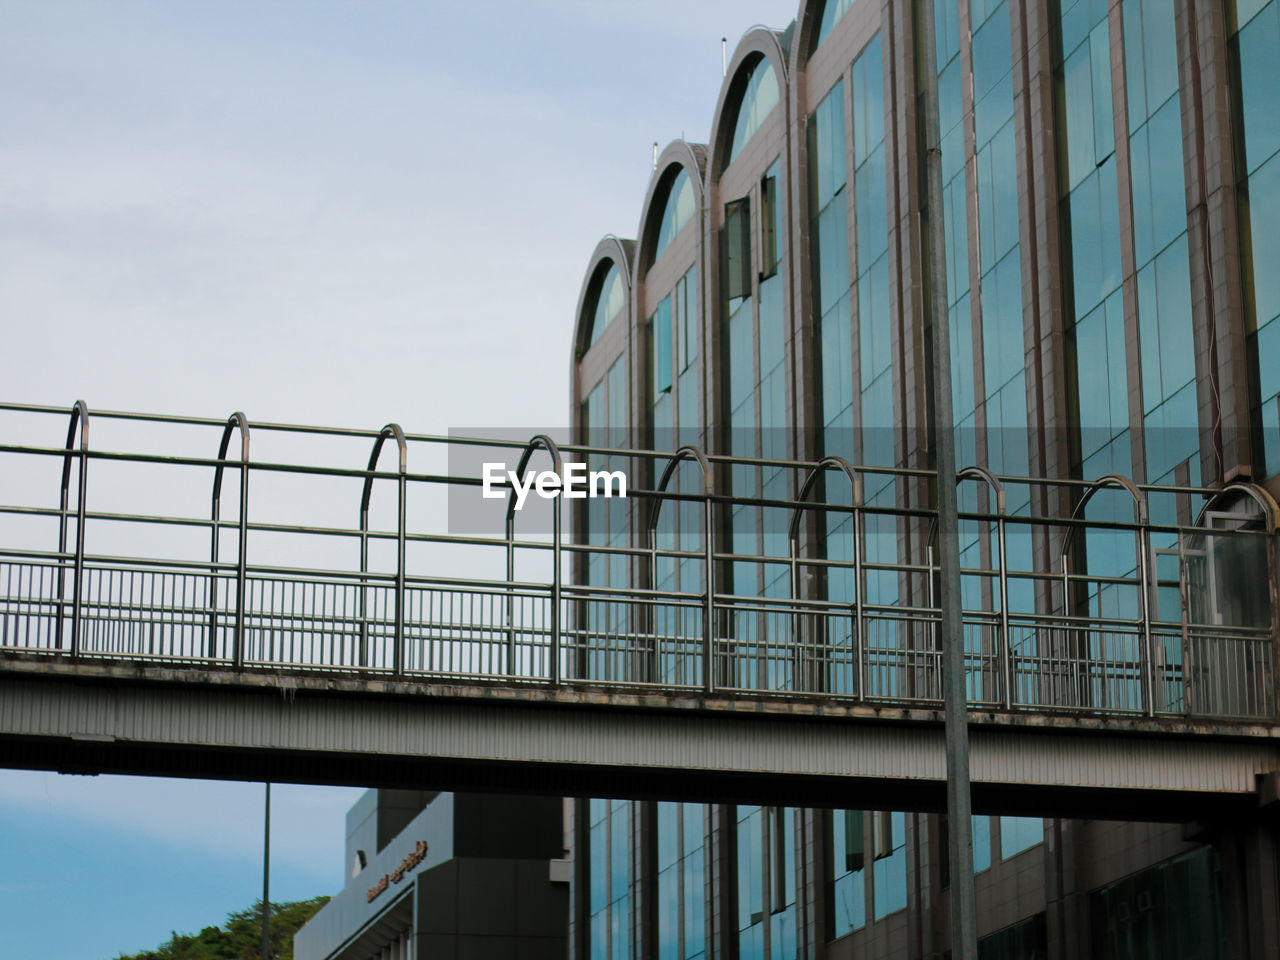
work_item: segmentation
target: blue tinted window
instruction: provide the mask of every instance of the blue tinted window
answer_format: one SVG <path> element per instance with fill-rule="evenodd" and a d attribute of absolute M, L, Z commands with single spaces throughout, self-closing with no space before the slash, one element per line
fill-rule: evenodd
<path fill-rule="evenodd" d="M 943 225 L 946 236 L 947 284 L 952 354 L 954 422 L 959 424 L 972 417 L 974 406 L 974 363 L 968 294 L 970 289 L 967 234 L 968 217 L 965 184 L 965 148 L 963 123 L 963 81 L 957 4 L 949 0 L 934 0 L 935 26 L 943 179 Z M 971 428 L 965 432 L 957 428 L 957 441 L 973 432 Z"/>
<path fill-rule="evenodd" d="M 659 955 L 662 960 L 693 960 L 703 955 L 705 948 L 705 865 L 703 823 L 704 809 L 700 804 L 659 803 L 657 812 L 658 844 L 657 935 Z"/>
<path fill-rule="evenodd" d="M 627 960 L 630 956 L 630 912 L 629 908 L 630 850 L 630 803 L 626 801 L 592 801 L 590 818 L 600 817 L 590 828 L 588 854 L 590 860 L 588 868 L 590 886 L 588 909 L 590 914 L 588 939 L 591 960 Z"/>
<path fill-rule="evenodd" d="M 739 807 L 737 834 L 738 888 L 738 929 L 745 930 L 762 920 L 764 908 L 763 877 L 763 810 L 758 807 Z"/>
<path fill-rule="evenodd" d="M 852 361 L 851 332 L 848 309 L 849 303 L 846 292 L 821 319 L 820 326 L 821 343 L 822 397 L 824 426 L 828 427 L 828 441 L 826 452 L 834 454 L 842 452 L 831 444 L 831 435 L 842 430 L 846 432 L 852 427 Z"/>
<path fill-rule="evenodd" d="M 670 391 L 672 384 L 672 311 L 671 297 L 668 296 L 661 301 L 650 320 L 650 360 L 652 375 L 651 391 L 655 401 L 664 393 Z"/>
<path fill-rule="evenodd" d="M 1065 11 L 1063 28 L 1065 52 L 1062 73 L 1063 130 L 1061 135 L 1065 142 L 1067 189 L 1072 190 L 1114 151 L 1112 92 L 1108 26 L 1104 8 L 1099 22 L 1083 35 L 1075 47 L 1067 46 L 1068 25 Z M 1089 0 L 1079 0 L 1072 10 L 1086 10 Z"/>
<path fill-rule="evenodd" d="M 884 138 L 883 64 L 880 38 L 878 34 L 867 45 L 854 62 L 852 71 L 854 142 L 854 166 L 858 167 Z"/>
<path fill-rule="evenodd" d="M 1022 321 L 1022 296 L 1020 253 L 1015 249 L 982 279 L 984 369 L 985 386 L 989 395 L 1024 369 Z"/>
<path fill-rule="evenodd" d="M 864 271 L 875 260 L 886 252 L 888 242 L 887 219 L 887 184 L 883 143 L 881 139 L 870 151 L 858 168 L 856 174 L 855 205 L 858 230 L 858 250 L 859 272 Z"/>
<path fill-rule="evenodd" d="M 812 232 L 815 248 L 815 293 L 819 301 L 818 312 L 825 313 L 836 298 L 842 295 L 848 284 L 848 249 L 845 243 L 846 219 L 844 196 L 845 181 L 844 83 L 837 83 L 814 111 L 809 127 L 810 196 L 809 200 L 810 216 L 818 218 Z"/>
<path fill-rule="evenodd" d="M 854 4 L 855 0 L 827 0 L 823 7 L 822 13 L 814 45 L 815 50 L 823 42 L 830 33 L 832 29 Z"/>
<path fill-rule="evenodd" d="M 989 868 L 992 862 L 991 849 L 991 818 L 984 816 L 972 816 L 971 821 L 971 832 L 973 852 L 973 868 L 975 873 Z"/>
<path fill-rule="evenodd" d="M 1013 114 L 1011 37 L 1007 2 L 1002 2 L 983 20 L 974 19 L 972 40 L 974 115 L 977 143 L 984 144 Z"/>
<path fill-rule="evenodd" d="M 811 214 L 824 209 L 846 183 L 843 81 L 838 81 L 812 114 L 808 130 L 811 198 Z"/>
<path fill-rule="evenodd" d="M 1130 153 L 1139 330 L 1147 476 L 1153 482 L 1198 450 L 1197 414 L 1193 389 L 1185 389 L 1194 380 L 1194 357 L 1181 122 L 1177 75 L 1177 51 L 1173 5 L 1149 0 L 1124 0 L 1122 11 L 1126 65 L 1126 91 L 1130 120 Z"/>
<path fill-rule="evenodd" d="M 779 100 L 779 89 L 775 72 L 771 63 L 765 58 L 760 58 L 749 68 L 750 72 L 735 121 L 727 165 L 735 159 L 740 151 L 776 106 Z"/>
<path fill-rule="evenodd" d="M 853 63 L 854 142 L 857 287 L 857 321 L 862 420 L 860 462 L 887 466 L 895 463 L 894 444 L 895 410 L 892 386 L 892 328 L 888 266 L 888 224 L 887 201 L 889 190 L 885 160 L 881 37 L 875 36 Z"/>
<path fill-rule="evenodd" d="M 953 0 L 934 0 L 935 42 L 936 66 L 940 70 L 950 61 L 959 55 L 959 5 Z"/>
<path fill-rule="evenodd" d="M 815 217 L 811 238 L 815 247 L 814 266 L 815 277 L 814 296 L 819 314 L 824 316 L 829 313 L 835 302 L 847 295 L 849 286 L 849 254 L 847 232 L 847 214 L 842 193 L 836 202 L 831 203 Z"/>
<path fill-rule="evenodd" d="M 1071 193 L 1067 201 L 1067 222 L 1070 232 L 1070 265 L 1073 299 L 1073 315 L 1078 318 L 1091 310 L 1120 285 L 1121 267 L 1116 169 L 1113 155 Z"/>
<path fill-rule="evenodd" d="M 594 344 L 602 333 L 625 306 L 626 292 L 616 264 L 611 263 L 601 283 L 594 310 L 589 345 Z"/>
<path fill-rule="evenodd" d="M 954 304 L 949 313 L 949 325 L 951 337 L 951 351 L 953 366 L 953 410 L 971 412 L 975 407 L 972 328 L 969 301 L 965 298 Z M 972 462 L 972 457 L 963 462 Z"/>
<path fill-rule="evenodd" d="M 659 228 L 653 256 L 654 261 L 660 258 L 667 247 L 675 238 L 693 215 L 696 203 L 693 185 L 685 169 L 681 167 L 669 188 Z"/>
<path fill-rule="evenodd" d="M 737 858 L 737 927 L 740 959 L 775 960 L 795 960 L 795 823 L 793 810 L 773 807 L 768 808 L 740 806 L 737 810 L 736 854 Z"/>
<path fill-rule="evenodd" d="M 898 812 L 876 812 L 872 817 L 875 848 L 875 857 L 873 871 L 874 914 L 876 919 L 881 919 L 889 914 L 905 908 L 907 900 L 905 814 Z"/>
<path fill-rule="evenodd" d="M 1079 417 L 1082 457 L 1088 457 L 1127 429 L 1128 421 L 1127 375 L 1122 300 L 1118 291 L 1075 326 L 1075 338 L 1077 354 Z"/>
<path fill-rule="evenodd" d="M 879 376 L 889 372 L 892 360 L 891 345 L 891 318 L 889 312 L 889 282 L 887 257 L 882 256 L 875 261 L 858 280 L 860 374 L 864 388 Z M 880 412 L 885 416 L 881 425 L 888 426 L 892 425 L 892 407 Z"/>
<path fill-rule="evenodd" d="M 1014 124 L 1011 119 L 995 134 L 990 142 L 979 149 L 977 159 L 980 270 L 984 273 L 1018 243 L 1016 146 L 1014 140 Z"/>
<path fill-rule="evenodd" d="M 1280 3 L 1272 2 L 1240 31 L 1236 41 L 1240 74 L 1241 126 L 1246 158 L 1246 169 L 1250 174 L 1280 150 L 1280 111 L 1276 108 L 1280 100 L 1280 71 L 1277 67 L 1277 58 L 1280 54 Z"/>
<path fill-rule="evenodd" d="M 1043 841 L 1043 821 L 1038 818 L 1014 817 L 1000 817 L 1001 857 L 1007 859 Z"/>
<path fill-rule="evenodd" d="M 835 939 L 866 925 L 866 875 L 865 866 L 869 856 L 865 842 L 864 813 L 858 810 L 835 810 L 828 814 L 827 882 L 828 898 L 832 911 L 829 921 L 828 938 Z"/>
<path fill-rule="evenodd" d="M 1174 6 L 1166 0 L 1124 0 L 1122 7 L 1126 68 L 1126 80 L 1130 130 L 1135 130 L 1178 91 L 1177 65 L 1178 61 L 1175 27 Z"/>
<path fill-rule="evenodd" d="M 1144 396 L 1144 411 L 1148 413 L 1192 379 L 1194 375 L 1194 355 L 1189 348 L 1192 341 L 1190 291 L 1186 257 L 1186 241 L 1184 236 L 1153 262 L 1140 271 L 1138 277 L 1138 307 L 1141 324 L 1141 348 Z"/>

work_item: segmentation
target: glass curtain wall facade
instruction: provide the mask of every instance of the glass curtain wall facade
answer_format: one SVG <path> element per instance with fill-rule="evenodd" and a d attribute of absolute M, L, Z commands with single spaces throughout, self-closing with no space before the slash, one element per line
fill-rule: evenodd
<path fill-rule="evenodd" d="M 631 335 L 595 335 L 610 296 L 591 296 L 600 261 L 593 259 L 579 309 L 574 401 L 580 426 L 604 425 L 653 448 L 774 459 L 842 458 L 860 470 L 865 504 L 910 506 L 920 494 L 893 469 L 931 466 L 929 440 L 908 427 L 929 421 L 928 308 L 920 99 L 924 82 L 937 83 L 942 151 L 942 210 L 957 460 L 1005 478 L 1005 511 L 1014 520 L 1060 495 L 1010 479 L 1048 470 L 1050 478 L 1088 482 L 1113 474 L 1150 484 L 1218 483 L 1244 476 L 1280 492 L 1280 283 L 1266 267 L 1280 256 L 1280 80 L 1280 0 L 811 0 L 786 30 L 751 30 L 731 57 L 707 146 L 676 141 L 663 152 L 644 202 L 623 312 Z M 890 810 L 855 792 L 820 810 L 730 803 L 584 801 L 577 806 L 574 956 L 749 960 L 940 957 L 948 950 L 945 817 Z M 1186 924 L 1179 941 L 1206 956 L 1229 956 L 1232 917 L 1253 916 L 1238 881 L 1219 863 L 1240 839 L 1184 840 L 1182 827 L 980 815 L 972 821 L 982 957 L 1158 957 L 1169 944 L 1126 923 L 1125 904 L 1162 896 Z M 928 532 L 883 516 L 867 530 L 860 582 L 846 569 L 790 580 L 786 529 L 767 505 L 735 504 L 718 517 L 716 594 L 744 598 L 808 597 L 893 612 L 927 591 Z M 1131 536 L 1091 530 L 1072 556 L 1090 578 L 1079 598 L 1013 574 L 1063 546 L 1009 529 L 1007 594 L 996 588 L 997 542 L 990 524 L 961 522 L 963 606 L 994 618 L 1068 602 L 1126 623 L 1138 615 L 1137 579 Z M 713 628 L 741 675 L 715 681 L 787 691 L 803 637 L 789 619 L 737 602 Z M 834 692 L 853 693 L 858 682 L 888 697 L 910 672 L 874 668 L 933 642 L 907 618 L 881 617 L 863 640 L 872 656 L 862 679 L 833 666 L 855 637 L 832 623 L 823 683 Z M 697 595 L 706 588 L 701 559 L 660 556 L 655 562 L 596 561 L 582 577 Z M 716 475 L 717 492 L 761 500 L 796 497 L 791 474 L 764 464 Z M 701 504 L 667 502 L 653 528 L 659 553 L 702 550 Z M 852 562 L 854 514 L 816 511 L 803 548 L 820 559 Z M 583 534 L 593 544 L 647 543 L 647 520 L 597 507 Z M 701 683 L 701 658 L 668 653 L 655 668 L 666 682 Z M 697 610 L 653 614 L 659 635 L 698 638 Z M 928 3 L 936 20 L 935 75 L 924 77 L 917 18 Z M 1103 491 L 1088 502 L 1089 519 L 1132 518 L 1125 493 Z M 1014 659 L 1070 655 L 1030 633 L 1008 635 Z M 994 511 L 994 489 L 968 478 L 960 486 L 961 512 Z M 1151 496 L 1153 518 L 1189 523 L 1185 495 Z M 703 477 L 691 459 L 674 468 L 669 487 L 697 494 Z M 995 630 L 965 630 L 973 663 L 993 657 Z M 996 697 L 994 678 L 971 667 L 970 696 Z M 1245 423 L 1248 442 L 1236 448 L 1220 439 L 1221 422 Z M 1197 155 L 1225 150 L 1227 167 L 1197 172 Z M 1178 550 L 1157 542 L 1157 587 Z M 1127 638 L 1084 654 L 1123 661 Z M 1240 368 L 1240 410 L 1219 384 Z M 1234 294 L 1211 307 L 1199 292 L 1226 283 Z M 1203 199 L 1216 184 L 1228 187 L 1225 213 Z M 613 650 L 593 661 L 591 676 L 607 679 Z M 1116 680 L 1097 702 L 1134 695 Z M 1214 101 L 1212 78 L 1227 77 L 1228 89 Z M 1212 128 L 1230 132 L 1231 143 L 1209 143 Z M 1237 271 L 1225 281 L 1209 262 Z"/>
<path fill-rule="evenodd" d="M 1280 471 L 1280 368 L 1273 360 L 1280 352 L 1280 325 L 1273 323 L 1280 315 L 1280 273 L 1268 267 L 1280 262 L 1280 116 L 1275 105 L 1280 101 L 1280 73 L 1275 69 L 1280 52 L 1280 2 L 1255 0 L 1232 0 L 1228 5 L 1229 48 L 1235 80 L 1234 120 L 1238 146 L 1236 175 L 1240 186 L 1240 237 L 1245 320 L 1250 376 L 1251 421 L 1255 432 L 1254 456 L 1268 476 Z"/>

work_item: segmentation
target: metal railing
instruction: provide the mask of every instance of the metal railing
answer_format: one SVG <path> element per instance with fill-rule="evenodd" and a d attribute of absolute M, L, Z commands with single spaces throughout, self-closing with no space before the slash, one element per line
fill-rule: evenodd
<path fill-rule="evenodd" d="M 407 434 L 395 423 L 374 432 L 252 423 L 240 412 L 226 420 L 96 412 L 76 403 L 63 447 L 5 442 L 0 456 L 0 651 L 80 659 L 120 658 L 243 670 L 296 669 L 456 681 L 827 699 L 857 703 L 937 708 L 942 694 L 931 509 L 909 498 L 929 477 L 920 471 L 857 468 L 835 456 L 815 463 L 711 456 L 689 446 L 671 453 L 562 445 L 541 434 L 528 443 Z M 973 709 L 1277 721 L 1275 505 L 1260 489 L 1239 482 L 1217 491 L 1139 486 L 1116 476 L 1089 483 L 1001 477 L 970 467 L 959 478 L 983 484 L 996 508 L 961 515 L 969 549 L 964 636 L 969 697 Z M 493 531 L 449 531 L 437 517 L 447 497 L 477 497 L 479 479 L 465 472 L 414 473 L 411 460 L 462 445 L 518 459 L 518 477 L 542 454 L 562 474 L 566 455 L 626 462 L 632 477 L 625 536 L 610 546 L 584 536 L 583 516 L 574 516 L 578 537 L 565 537 L 559 498 L 542 535 L 517 537 L 520 518 L 509 496 Z M 222 433 L 216 457 L 98 449 L 90 445 L 90 420 L 129 427 L 148 445 L 156 425 L 182 429 L 185 440 Z M 373 445 L 364 468 L 251 457 L 250 435 Z M 322 481 L 348 485 L 359 524 L 344 526 L 331 498 L 315 498 L 319 520 L 281 517 L 308 500 L 306 485 Z M 732 471 L 787 476 L 788 497 L 730 496 L 718 481 Z M 1198 523 L 1153 524 L 1147 504 L 1155 496 L 1203 509 Z M 0 414 L 29 431 L 69 411 L 3 403 Z M 199 502 L 198 490 L 209 490 L 208 510 L 105 509 L 105 500 Z M 1131 500 L 1133 518 L 1090 516 L 1090 502 L 1106 490 Z M 862 502 L 870 474 L 902 491 L 891 504 Z M 222 488 L 227 471 L 238 474 L 235 516 L 223 517 Z M 1096 534 L 1135 545 L 1130 560 L 1087 543 Z M 251 478 L 283 479 L 294 492 L 251 493 Z M 1178 559 L 1177 581 L 1157 578 L 1157 554 Z M 395 469 L 378 469 L 385 441 L 397 445 Z M 61 470 L 56 490 L 38 480 L 45 464 Z M 660 570 L 678 568 L 687 575 L 658 589 Z M 149 472 L 146 483 L 111 475 L 124 468 Z M 1006 489 L 1018 486 L 1023 508 L 1008 512 Z M 1032 509 L 1051 500 L 1064 505 L 1054 517 Z M 411 522 L 418 514 L 437 518 L 426 530 Z"/>

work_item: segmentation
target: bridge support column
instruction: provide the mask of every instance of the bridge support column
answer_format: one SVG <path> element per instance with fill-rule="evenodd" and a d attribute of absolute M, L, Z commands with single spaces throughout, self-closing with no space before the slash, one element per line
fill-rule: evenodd
<path fill-rule="evenodd" d="M 1227 955 L 1245 960 L 1269 960 L 1280 955 L 1280 879 L 1277 860 L 1280 856 L 1280 830 L 1273 814 L 1265 820 L 1256 821 L 1225 830 L 1220 839 L 1223 911 Z"/>
<path fill-rule="evenodd" d="M 1089 922 L 1087 893 L 1079 892 L 1076 868 L 1076 821 L 1048 820 L 1045 832 L 1045 874 L 1047 955 L 1050 960 L 1086 960 L 1090 957 Z"/>

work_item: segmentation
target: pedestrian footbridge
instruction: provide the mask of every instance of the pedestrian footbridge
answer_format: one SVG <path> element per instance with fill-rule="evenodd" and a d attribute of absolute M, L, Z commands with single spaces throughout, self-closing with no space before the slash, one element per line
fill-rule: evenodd
<path fill-rule="evenodd" d="M 562 444 L 543 434 L 527 439 L 410 435 L 394 424 L 372 431 L 93 411 L 81 402 L 70 410 L 0 404 L 0 764 L 45 769 L 620 796 L 759 801 L 904 809 L 943 809 L 945 759 L 934 543 L 940 534 L 960 539 L 974 803 L 976 812 L 1169 820 L 1211 816 L 1274 801 L 1280 760 L 1276 659 L 1276 505 L 1262 489 L 1240 482 L 1216 490 L 1141 486 L 1116 475 L 1087 482 L 1001 477 L 977 466 L 961 471 L 960 529 L 937 531 L 927 472 L 856 467 L 836 456 L 814 461 L 713 457 L 689 446 L 670 453 Z M 481 462 L 564 474 L 568 461 L 627 473 L 626 499 L 544 500 L 541 513 L 483 496 Z"/>

